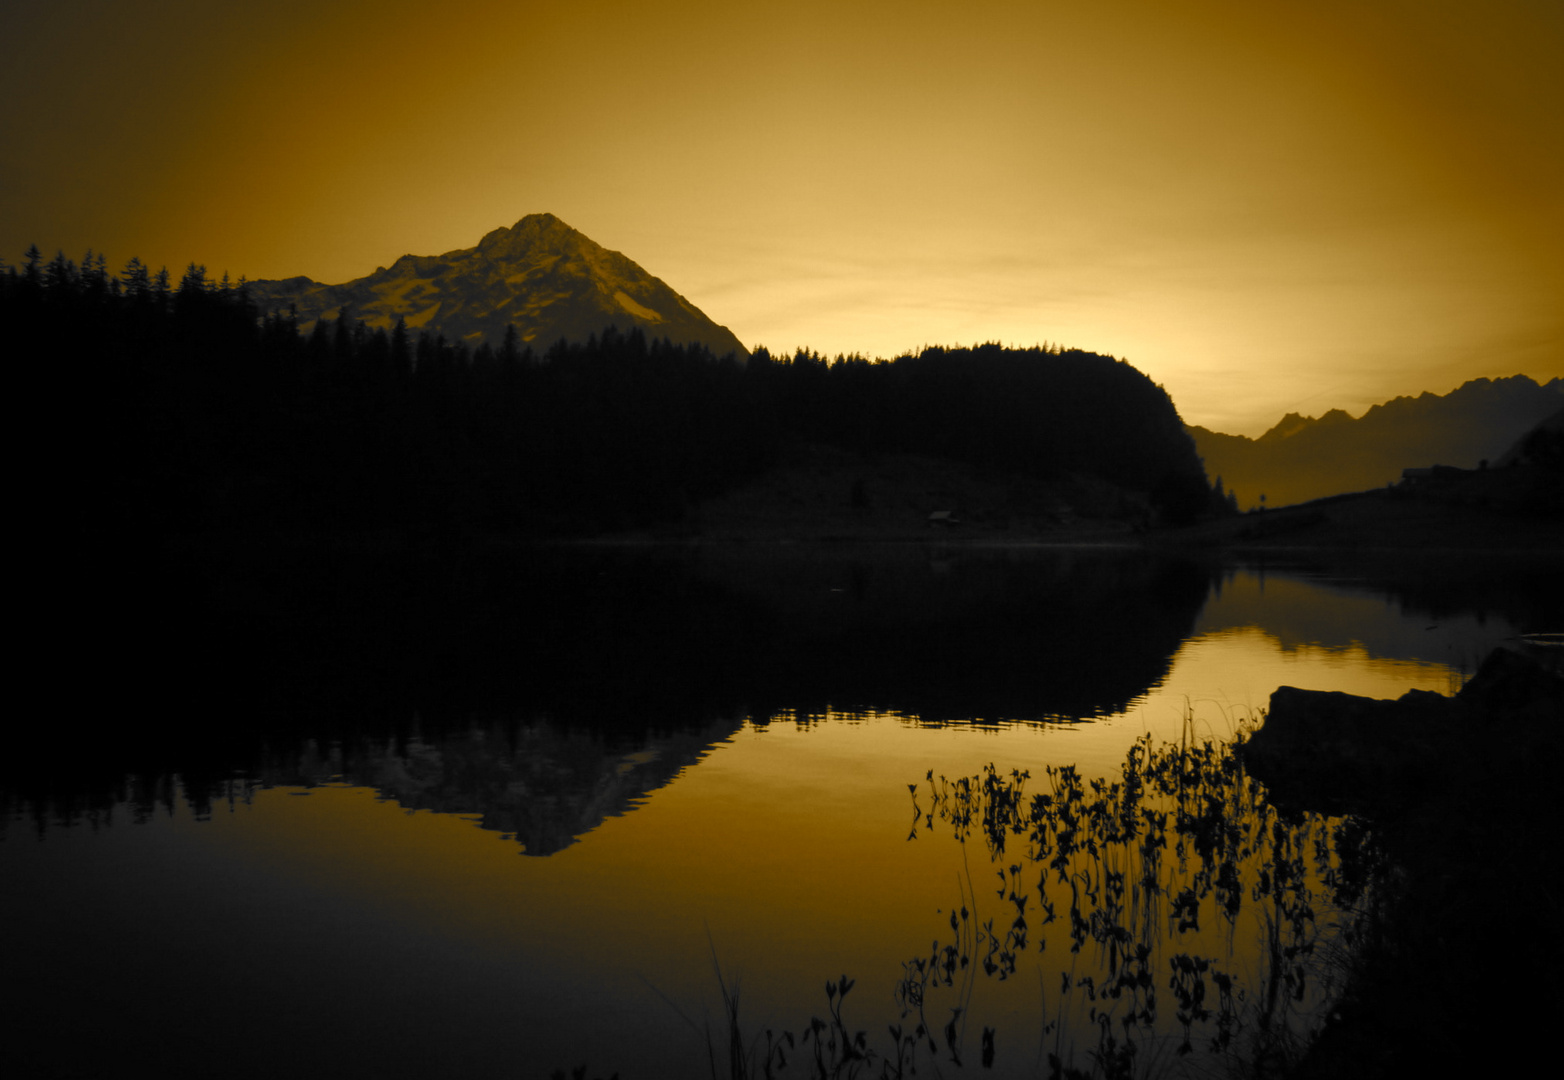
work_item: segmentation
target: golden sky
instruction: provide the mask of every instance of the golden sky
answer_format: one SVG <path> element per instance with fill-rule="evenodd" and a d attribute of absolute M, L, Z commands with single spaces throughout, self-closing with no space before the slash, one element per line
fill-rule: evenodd
<path fill-rule="evenodd" d="M 79 259 L 87 247 L 176 269 L 194 259 L 219 274 L 349 281 L 399 257 L 473 246 L 486 231 L 543 210 L 640 263 L 751 345 L 888 356 L 927 344 L 1060 342 L 1124 357 L 1166 386 L 1188 422 L 1257 435 L 1287 411 L 1361 410 L 1397 394 L 1444 393 L 1471 377 L 1564 375 L 1564 4 L 1557 0 L 1036 0 L 1030 3 L 592 2 L 277 0 L 247 5 L 194 0 L 0 0 L 0 258 L 16 264 L 29 243 Z"/>

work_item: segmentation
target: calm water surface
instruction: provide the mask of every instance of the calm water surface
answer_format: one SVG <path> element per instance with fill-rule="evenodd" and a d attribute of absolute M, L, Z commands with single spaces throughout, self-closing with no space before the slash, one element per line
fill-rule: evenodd
<path fill-rule="evenodd" d="M 1381 588 L 1297 572 L 1183 569 L 1148 580 L 1145 556 L 930 553 L 864 566 L 859 555 L 806 559 L 750 592 L 724 584 L 766 577 L 737 566 L 704 567 L 695 577 L 756 609 L 739 652 L 784 658 L 750 668 L 722 653 L 709 681 L 763 684 L 765 704 L 701 705 L 683 724 L 667 721 L 668 695 L 702 680 L 699 656 L 664 688 L 637 667 L 608 702 L 625 711 L 644 693 L 658 723 L 609 727 L 561 714 L 555 686 L 549 704 L 475 708 L 437 722 L 410 712 L 394 730 L 292 729 L 194 791 L 185 775 L 144 767 L 112 792 L 43 795 L 14 782 L 0 852 L 0 935 L 7 959 L 4 1052 L 28 1074 L 99 1075 L 118 1062 L 154 1063 L 164 1074 L 530 1077 L 586 1063 L 596 1076 L 671 1077 L 707 1075 L 706 1029 L 722 1032 L 721 979 L 738 992 L 742 1028 L 803 1033 L 812 1016 L 828 1017 L 827 980 L 853 978 L 844 1020 L 883 1054 L 907 1003 L 895 994 L 908 962 L 953 939 L 952 912 L 1005 926 L 1016 911 L 999 887 L 1018 850 L 993 863 L 981 838 L 959 843 L 933 810 L 928 779 L 1028 769 L 1027 793 L 1049 790 L 1049 766 L 1112 779 L 1136 740 L 1231 739 L 1281 684 L 1392 698 L 1414 688 L 1453 693 L 1485 653 L 1523 630 L 1501 609 L 1429 610 Z M 1046 1073 L 1049 1050 L 1084 1056 L 1099 1043 L 1086 995 L 1060 993 L 1064 973 L 1092 971 L 1094 945 L 1072 954 L 1065 919 L 1035 929 L 1013 975 L 1001 980 L 971 968 L 925 1001 L 926 1016 L 942 1027 L 959 1006 L 965 1073 L 945 1053 L 918 1059 L 924 1075 Z M 1227 956 L 1237 978 L 1262 979 L 1260 905 L 1230 925 L 1208 916 L 1201 932 L 1157 948 Z M 1035 711 L 1026 681 L 989 675 L 957 636 L 1021 638 L 1005 666 L 1038 665 Z M 925 672 L 947 652 L 978 681 L 947 671 L 898 704 L 893 680 L 921 676 L 874 648 L 882 638 L 900 655 L 915 631 Z M 663 605 L 661 638 L 682 639 L 681 619 L 712 620 L 709 598 L 687 615 Z M 834 683 L 788 665 L 834 669 L 853 641 L 869 650 Z M 1145 1045 L 1172 1064 L 1178 1027 L 1165 1000 L 1160 1036 Z M 610 680 L 621 632 L 605 625 L 598 640 L 599 677 Z M 794 628 L 828 620 L 830 658 L 811 653 Z M 979 1068 L 982 1029 L 994 1031 L 993 1070 Z M 1054 671 L 1030 649 L 1057 649 L 1072 670 Z M 1303 1011 L 1329 999 L 1327 986 L 1311 986 Z M 225 701 L 216 699 L 206 721 L 221 726 Z M 1126 598 L 1152 596 L 1156 617 Z"/>

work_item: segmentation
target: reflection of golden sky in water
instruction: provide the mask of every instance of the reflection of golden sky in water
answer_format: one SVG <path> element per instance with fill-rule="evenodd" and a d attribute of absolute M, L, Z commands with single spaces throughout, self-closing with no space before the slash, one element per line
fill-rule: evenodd
<path fill-rule="evenodd" d="M 1360 644 L 1340 646 L 1304 644 L 1283 650 L 1273 635 L 1254 626 L 1191 639 L 1182 646 L 1167 682 L 1150 696 L 1142 709 L 1158 708 L 1165 712 L 1187 695 L 1197 716 L 1208 723 L 1216 737 L 1227 733 L 1216 718 L 1228 710 L 1238 717 L 1266 706 L 1270 691 L 1287 684 L 1305 689 L 1337 691 L 1375 698 L 1394 698 L 1414 689 L 1451 693 L 1458 689 L 1463 675 L 1445 665 L 1415 660 L 1375 658 Z"/>
<path fill-rule="evenodd" d="M 670 3 L 363 0 L 273 0 L 263 18 L 244 6 L 173 0 L 154 5 L 4 3 L 0 23 L 0 258 L 15 262 L 30 242 L 79 257 L 87 246 L 177 269 L 194 258 L 221 274 L 347 281 L 399 257 L 472 246 L 486 231 L 544 210 L 642 263 L 750 344 L 887 355 L 928 343 L 1061 341 L 1126 357 L 1167 387 L 1190 421 L 1254 435 L 1291 409 L 1352 408 L 1485 375 L 1562 375 L 1559 237 L 1564 233 L 1563 8 L 1553 0 L 1502 0 L 1481 4 L 1105 0 L 1100 3 Z"/>
<path fill-rule="evenodd" d="M 1448 691 L 1453 672 L 1439 664 L 1374 660 L 1357 648 L 1304 647 L 1285 652 L 1259 630 L 1240 630 L 1194 638 L 1179 651 L 1167 681 L 1121 716 L 1071 727 L 923 728 L 895 716 L 834 717 L 805 728 L 788 722 L 745 728 L 631 813 L 607 820 L 576 844 L 545 859 L 521 858 L 514 843 L 452 815 L 406 812 L 363 789 L 325 787 L 304 798 L 281 789 L 258 793 L 255 808 L 181 830 L 206 874 L 221 866 L 284 892 L 299 891 L 415 941 L 439 964 L 489 966 L 539 973 L 518 992 L 517 1009 L 562 1062 L 587 1059 L 617 1069 L 598 1043 L 570 1026 L 582 1009 L 609 1009 L 644 1040 L 676 1018 L 640 976 L 692 1014 L 716 1008 L 706 935 L 708 926 L 726 972 L 743 976 L 745 1011 L 756 1024 L 797 1027 L 823 1008 L 823 980 L 847 972 L 861 980 L 850 1013 L 856 1024 L 878 1031 L 896 1018 L 887 996 L 901 965 L 943 932 L 962 871 L 962 852 L 944 829 L 909 844 L 910 802 L 906 787 L 930 770 L 953 777 L 977 772 L 987 763 L 1032 770 L 1031 791 L 1044 790 L 1043 766 L 1074 762 L 1088 773 L 1114 773 L 1129 743 L 1148 730 L 1158 740 L 1178 739 L 1187 700 L 1201 732 L 1223 736 L 1278 683 L 1395 697 L 1413 687 Z M 1037 1004 L 1037 975 L 1003 987 L 977 980 L 984 1022 L 1018 1031 Z M 980 845 L 969 852 L 980 917 L 1000 916 L 987 857 Z M 1048 973 L 1069 953 L 1062 924 L 1042 960 Z M 673 1031 L 670 1053 L 699 1042 L 690 1032 Z"/>

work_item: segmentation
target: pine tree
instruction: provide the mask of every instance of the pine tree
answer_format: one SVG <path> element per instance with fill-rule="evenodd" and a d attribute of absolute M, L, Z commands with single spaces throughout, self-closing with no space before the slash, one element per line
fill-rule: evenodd
<path fill-rule="evenodd" d="M 390 337 L 390 356 L 393 376 L 400 380 L 405 380 L 412 375 L 413 359 L 405 321 L 400 315 Z"/>
<path fill-rule="evenodd" d="M 149 299 L 152 291 L 151 277 L 148 269 L 139 258 L 132 256 L 122 273 L 125 295 L 133 301 L 140 302 Z"/>
<path fill-rule="evenodd" d="M 108 279 L 104 257 L 101 253 L 96 255 L 89 247 L 83 258 L 80 276 L 86 294 L 95 299 L 101 298 L 109 292 Z"/>
<path fill-rule="evenodd" d="M 43 284 L 43 278 L 40 266 L 41 258 L 41 253 L 36 244 L 29 246 L 25 256 L 26 262 L 23 273 L 23 279 L 26 284 L 35 289 L 41 288 Z"/>
<path fill-rule="evenodd" d="M 43 277 L 45 288 L 53 295 L 64 297 L 73 291 L 78 279 L 77 268 L 61 251 L 45 268 Z"/>
<path fill-rule="evenodd" d="M 191 262 L 180 282 L 178 292 L 180 297 L 186 299 L 205 294 L 209 289 L 206 267 Z"/>

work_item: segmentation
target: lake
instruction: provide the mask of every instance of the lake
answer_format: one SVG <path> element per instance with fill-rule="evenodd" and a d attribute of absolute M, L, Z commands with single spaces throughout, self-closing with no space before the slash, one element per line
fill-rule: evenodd
<path fill-rule="evenodd" d="M 135 1061 L 169 1075 L 400 1077 L 544 1076 L 586 1064 L 589 1076 L 674 1077 L 726 1074 L 729 1007 L 756 1062 L 781 1048 L 795 1076 L 864 1030 L 869 1076 L 903 1058 L 927 1075 L 1047 1075 L 1049 1053 L 1087 1069 L 1093 1053 L 1134 1041 L 1143 1074 L 1208 1060 L 1224 1031 L 1235 1047 L 1269 1021 L 1304 1039 L 1330 1005 L 1329 964 L 1276 966 L 1286 913 L 1310 904 L 1305 935 L 1321 958 L 1342 947 L 1351 909 L 1332 904 L 1340 821 L 1279 814 L 1241 782 L 1225 795 L 1259 816 L 1221 859 L 1173 831 L 1158 855 L 1146 824 L 1186 795 L 1147 792 L 1140 834 L 1097 834 L 1101 849 L 1058 856 L 1064 825 L 1089 820 L 1093 781 L 1116 782 L 1135 748 L 1227 742 L 1256 723 L 1279 684 L 1393 698 L 1412 688 L 1454 693 L 1489 650 L 1558 617 L 1557 599 L 1521 567 L 1469 579 L 1206 562 L 1113 549 L 756 546 L 725 548 L 494 549 L 478 554 L 312 553 L 177 558 L 115 585 L 107 625 L 76 656 L 80 678 L 51 711 L 20 721 L 0 783 L 5 814 L 0 871 L 9 1075 L 97 1076 Z M 1301 854 L 1282 900 L 1282 818 Z M 1208 1015 L 1187 1023 L 1192 981 L 1200 981 Z M 1050 793 L 1051 832 L 1037 830 L 1039 793 Z"/>

